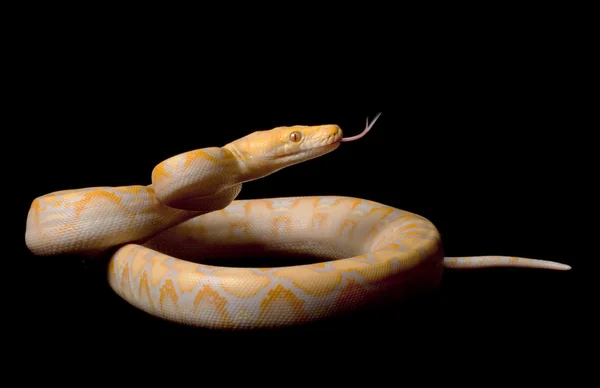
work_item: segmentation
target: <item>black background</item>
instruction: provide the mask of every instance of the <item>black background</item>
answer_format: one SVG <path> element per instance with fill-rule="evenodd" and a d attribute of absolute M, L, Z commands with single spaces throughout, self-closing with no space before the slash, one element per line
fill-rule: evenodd
<path fill-rule="evenodd" d="M 23 233 L 26 213 L 34 197 L 56 190 L 101 185 L 149 184 L 151 169 L 163 159 L 191 149 L 223 145 L 250 132 L 282 125 L 336 123 L 349 135 L 362 131 L 366 117 L 383 113 L 373 130 L 363 140 L 343 145 L 335 152 L 245 185 L 239 198 L 253 198 L 304 195 L 342 195 L 366 198 L 420 214 L 439 227 L 447 256 L 500 254 L 559 261 L 574 266 L 570 272 L 506 269 L 446 273 L 440 291 L 429 299 L 405 306 L 390 306 L 388 310 L 283 333 L 247 334 L 274 338 L 290 334 L 303 338 L 344 338 L 349 333 L 362 333 L 366 341 L 424 345 L 447 339 L 456 348 L 495 352 L 501 349 L 565 357 L 565 348 L 591 339 L 580 335 L 588 324 L 590 305 L 583 301 L 590 292 L 582 277 L 589 265 L 595 236 L 585 226 L 590 182 L 597 179 L 589 171 L 591 129 L 580 116 L 590 106 L 574 88 L 583 87 L 580 70 L 586 63 L 586 51 L 564 36 L 560 26 L 544 29 L 498 23 L 495 28 L 452 26 L 431 32 L 426 28 L 407 30 L 392 23 L 368 39 L 360 36 L 360 26 L 346 35 L 336 31 L 316 48 L 302 36 L 284 38 L 273 47 L 262 48 L 265 38 L 277 38 L 277 29 L 270 24 L 260 36 L 250 38 L 238 32 L 233 39 L 212 30 L 197 31 L 195 24 L 163 29 L 151 23 L 143 28 L 118 29 L 100 22 L 87 30 L 83 21 L 74 26 L 56 24 L 24 33 L 27 43 L 17 50 L 17 87 L 12 99 L 18 119 L 13 125 L 26 150 L 18 165 L 28 177 L 22 186 L 20 216 Z M 32 257 L 22 243 L 22 262 L 32 264 L 28 277 L 36 303 L 28 303 L 28 314 L 37 317 L 35 332 L 42 338 L 76 339 L 87 333 L 129 336 L 131 332 L 210 338 L 240 338 L 240 334 L 206 332 L 161 322 L 127 305 L 107 287 L 101 264 L 80 259 Z"/>

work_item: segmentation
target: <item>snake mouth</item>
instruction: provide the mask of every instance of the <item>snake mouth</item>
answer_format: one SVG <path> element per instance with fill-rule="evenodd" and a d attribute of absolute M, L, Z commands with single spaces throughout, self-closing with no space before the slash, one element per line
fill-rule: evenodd
<path fill-rule="evenodd" d="M 316 147 L 307 151 L 311 151 L 319 155 L 321 155 L 334 150 L 335 149 L 340 146 L 342 137 L 340 137 L 334 141 L 327 144 Z"/>
<path fill-rule="evenodd" d="M 317 143 L 323 143 L 321 144 L 317 144 L 317 147 L 323 147 L 328 146 L 339 143 L 341 142 L 343 138 L 343 134 L 342 130 L 338 127 L 336 125 L 336 131 L 328 134 L 327 136 L 324 136 L 317 140 Z"/>

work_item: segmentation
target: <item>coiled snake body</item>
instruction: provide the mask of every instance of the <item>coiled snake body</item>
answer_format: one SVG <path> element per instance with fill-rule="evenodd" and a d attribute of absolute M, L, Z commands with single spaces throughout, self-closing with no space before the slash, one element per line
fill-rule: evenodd
<path fill-rule="evenodd" d="M 55 192 L 36 198 L 31 205 L 26 224 L 26 244 L 33 253 L 42 256 L 65 254 L 98 255 L 111 250 L 108 274 L 109 285 L 119 295 L 133 305 L 155 316 L 189 325 L 223 329 L 245 329 L 286 326 L 310 322 L 354 310 L 388 295 L 403 297 L 438 287 L 443 268 L 477 268 L 493 266 L 513 266 L 567 270 L 569 266 L 553 262 L 502 256 L 452 258 L 444 257 L 440 235 L 433 224 L 421 216 L 365 199 L 328 196 L 235 200 L 244 182 L 261 178 L 284 168 L 328 153 L 338 148 L 342 142 L 359 139 L 372 127 L 374 120 L 361 135 L 346 139 L 338 125 L 278 127 L 267 131 L 255 132 L 222 147 L 203 148 L 178 155 L 159 163 L 152 172 L 152 184 L 148 186 L 98 187 Z M 251 268 L 226 267 L 198 263 L 198 258 L 209 256 L 231 257 L 249 253 L 310 255 L 324 258 L 322 262 L 285 267 Z"/>

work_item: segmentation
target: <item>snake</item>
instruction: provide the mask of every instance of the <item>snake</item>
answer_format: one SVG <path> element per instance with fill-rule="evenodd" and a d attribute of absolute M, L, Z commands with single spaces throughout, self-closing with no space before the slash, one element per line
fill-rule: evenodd
<path fill-rule="evenodd" d="M 402 300 L 439 288 L 444 269 L 471 269 L 495 267 L 512 267 L 569 270 L 569 265 L 551 261 L 509 256 L 446 257 L 438 228 L 425 217 L 371 200 L 347 196 L 310 196 L 237 199 L 244 183 L 260 179 L 288 167 L 331 153 L 344 143 L 358 140 L 368 134 L 378 116 L 358 135 L 346 137 L 339 125 L 294 125 L 256 131 L 220 147 L 207 147 L 177 154 L 157 164 L 152 171 L 150 184 L 112 187 L 103 186 L 57 191 L 34 198 L 27 214 L 25 240 L 28 249 L 37 256 L 74 255 L 88 257 L 108 257 L 106 277 L 110 288 L 131 305 L 155 317 L 184 325 L 222 330 L 276 328 L 307 324 L 359 310 L 382 300 Z M 285 266 L 227 266 L 226 260 L 249 255 L 274 257 L 289 256 L 299 261 Z M 300 262 L 301 256 L 318 258 L 308 263 Z M 208 258 L 217 259 L 216 263 L 207 262 Z"/>

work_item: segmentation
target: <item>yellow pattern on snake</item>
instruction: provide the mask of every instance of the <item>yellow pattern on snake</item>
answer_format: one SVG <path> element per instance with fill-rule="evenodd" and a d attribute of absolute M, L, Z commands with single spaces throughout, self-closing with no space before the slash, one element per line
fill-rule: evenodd
<path fill-rule="evenodd" d="M 357 140 L 369 131 L 377 118 L 359 135 L 346 139 L 338 125 L 276 127 L 270 130 L 255 132 L 221 147 L 212 147 L 186 152 L 163 161 L 154 168 L 150 186 L 100 187 L 60 191 L 38 197 L 32 203 L 26 224 L 26 244 L 33 253 L 42 256 L 66 254 L 95 255 L 110 252 L 108 279 L 110 287 L 129 303 L 157 317 L 189 325 L 221 329 L 246 329 L 278 327 L 307 323 L 355 310 L 392 295 L 402 298 L 438 287 L 444 268 L 476 268 L 496 266 L 510 266 L 566 270 L 571 268 L 564 264 L 531 259 L 499 256 L 455 258 L 444 257 L 440 235 L 433 224 L 421 216 L 368 200 L 348 197 L 324 196 L 236 200 L 243 183 L 261 178 L 289 166 L 321 156 L 338 148 L 342 142 Z M 285 254 L 308 255 L 323 258 L 322 262 L 284 267 L 244 268 L 209 265 L 198 261 L 202 256 L 233 257 L 249 253 L 262 254 Z"/>

